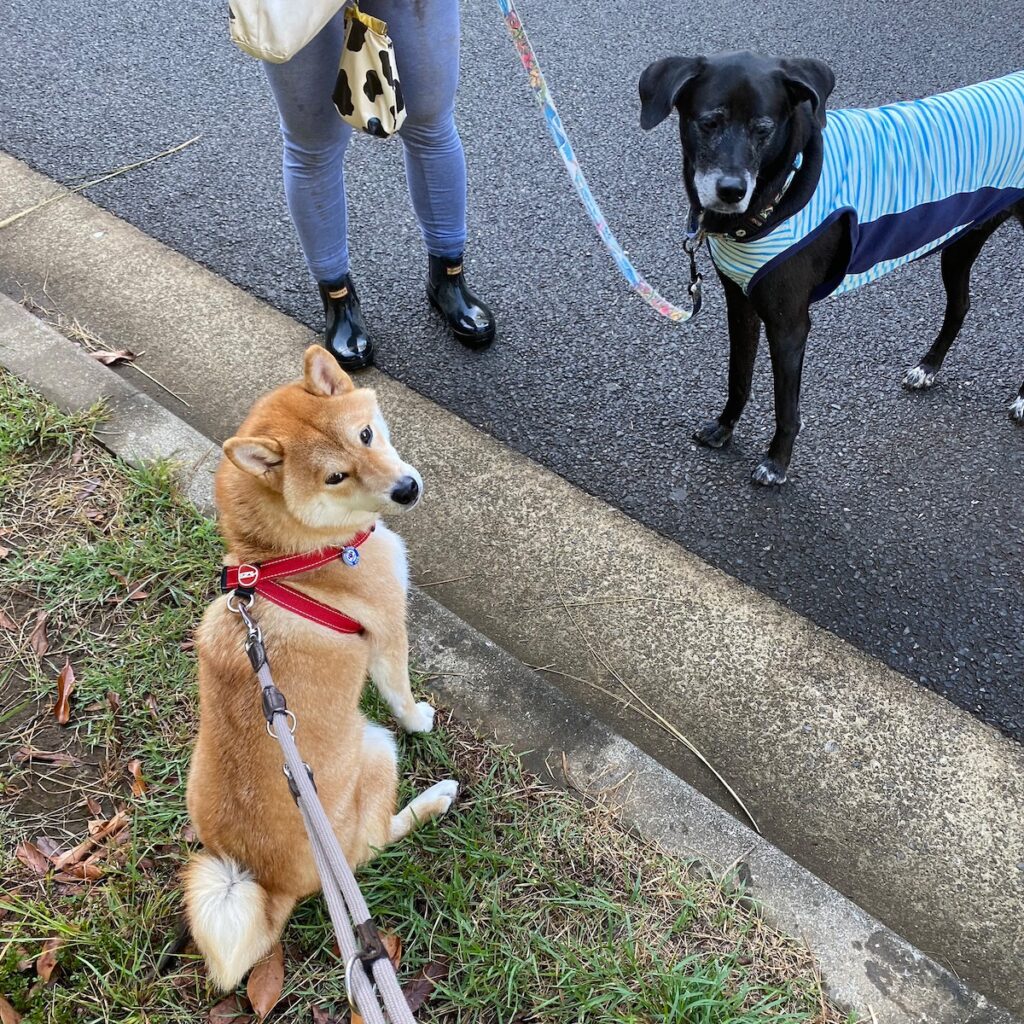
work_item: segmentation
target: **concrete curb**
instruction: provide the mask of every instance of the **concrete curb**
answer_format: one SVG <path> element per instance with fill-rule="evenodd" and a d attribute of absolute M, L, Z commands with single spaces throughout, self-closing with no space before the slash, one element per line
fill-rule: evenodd
<path fill-rule="evenodd" d="M 748 865 L 752 892 L 763 905 L 770 920 L 788 933 L 803 937 L 818 957 L 832 998 L 860 1012 L 873 1011 L 879 1021 L 927 1024 L 1021 1024 L 1012 1016 L 965 986 L 943 968 L 766 841 L 755 836 L 723 810 L 423 592 L 414 588 L 411 601 L 410 633 L 413 655 L 438 677 L 431 689 L 462 719 L 520 750 L 529 766 L 558 785 L 596 794 L 616 784 L 613 809 L 642 835 L 686 858 L 695 858 L 719 871 L 741 863 Z M 103 401 L 111 413 L 100 439 L 113 452 L 133 464 L 161 457 L 178 462 L 181 481 L 191 500 L 207 514 L 212 513 L 212 473 L 220 453 L 214 443 L 95 361 L 9 298 L 0 295 L 0 363 L 65 410 L 79 410 Z"/>

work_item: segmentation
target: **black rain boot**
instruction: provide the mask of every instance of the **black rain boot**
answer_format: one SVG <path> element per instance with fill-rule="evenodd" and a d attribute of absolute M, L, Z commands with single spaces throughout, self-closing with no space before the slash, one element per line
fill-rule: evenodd
<path fill-rule="evenodd" d="M 491 344 L 495 335 L 495 319 L 489 308 L 473 294 L 465 281 L 462 258 L 449 258 L 430 255 L 427 295 L 432 305 L 441 313 L 457 340 L 467 347 L 474 349 L 483 349 Z"/>
<path fill-rule="evenodd" d="M 333 354 L 342 368 L 347 371 L 357 370 L 372 364 L 373 343 L 367 332 L 356 290 L 349 274 L 335 282 L 317 284 L 324 307 L 326 322 L 323 346 Z"/>

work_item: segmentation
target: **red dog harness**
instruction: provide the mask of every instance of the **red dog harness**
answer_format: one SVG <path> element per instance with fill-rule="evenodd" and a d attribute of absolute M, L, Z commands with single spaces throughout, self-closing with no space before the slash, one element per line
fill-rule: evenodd
<path fill-rule="evenodd" d="M 359 534 L 344 546 L 325 548 L 315 552 L 284 556 L 260 563 L 247 563 L 222 568 L 220 584 L 222 593 L 233 593 L 242 597 L 258 594 L 278 606 L 335 631 L 345 634 L 363 634 L 364 628 L 359 622 L 330 606 L 281 583 L 274 581 L 316 569 L 338 559 L 351 568 L 357 566 L 360 559 L 359 548 L 373 533 L 375 526 Z"/>

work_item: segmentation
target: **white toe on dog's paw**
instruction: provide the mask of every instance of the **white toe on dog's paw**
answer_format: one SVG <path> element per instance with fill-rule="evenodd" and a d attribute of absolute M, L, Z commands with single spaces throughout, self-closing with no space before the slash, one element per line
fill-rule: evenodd
<path fill-rule="evenodd" d="M 936 376 L 935 371 L 927 369 L 921 365 L 917 365 L 908 370 L 903 379 L 903 386 L 909 390 L 925 390 L 931 387 L 934 382 Z"/>
<path fill-rule="evenodd" d="M 441 813 L 446 813 L 455 801 L 460 791 L 460 786 L 457 780 L 451 779 L 446 779 L 432 786 L 428 792 L 440 801 L 438 802 L 443 805 L 443 809 Z"/>
<path fill-rule="evenodd" d="M 1012 420 L 1019 424 L 1024 424 L 1024 395 L 1019 395 L 1010 406 L 1009 415 Z"/>
<path fill-rule="evenodd" d="M 754 470 L 751 478 L 754 483 L 765 486 L 785 484 L 787 480 L 786 472 L 778 467 L 772 459 L 764 459 Z"/>
<path fill-rule="evenodd" d="M 427 702 L 420 702 L 415 705 L 413 712 L 401 723 L 405 731 L 411 733 L 429 733 L 433 729 L 435 717 L 435 709 Z"/>

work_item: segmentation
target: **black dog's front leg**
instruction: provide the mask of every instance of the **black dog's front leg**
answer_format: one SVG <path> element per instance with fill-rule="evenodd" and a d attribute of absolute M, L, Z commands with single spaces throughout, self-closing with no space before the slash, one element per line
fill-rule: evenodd
<path fill-rule="evenodd" d="M 761 322 L 751 302 L 731 279 L 719 273 L 726 297 L 730 350 L 727 401 L 719 417 L 706 423 L 693 434 L 693 438 L 701 444 L 713 448 L 720 448 L 728 441 L 750 395 L 752 377 L 759 341 Z"/>
<path fill-rule="evenodd" d="M 766 457 L 754 470 L 752 478 L 755 483 L 768 485 L 785 483 L 795 440 L 801 426 L 800 409 L 800 391 L 803 361 L 810 324 L 809 316 L 805 307 L 784 317 L 768 317 L 765 322 L 773 370 L 774 384 L 776 430 Z"/>

